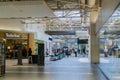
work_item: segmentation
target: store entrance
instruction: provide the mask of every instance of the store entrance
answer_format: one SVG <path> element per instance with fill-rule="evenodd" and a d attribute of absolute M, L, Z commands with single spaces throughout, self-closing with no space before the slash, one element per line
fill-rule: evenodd
<path fill-rule="evenodd" d="M 7 47 L 6 54 L 6 59 L 17 59 L 18 58 L 18 54 L 19 50 L 18 49 L 18 45 L 21 45 L 19 44 L 23 45 L 22 48 L 23 46 L 22 52 L 22 56 L 23 58 L 27 58 L 27 40 L 25 39 L 6 39 L 6 49 Z"/>
<path fill-rule="evenodd" d="M 31 62 L 32 60 L 31 64 L 36 64 L 42 66 L 43 66 L 45 62 L 44 61 L 45 57 L 44 59 L 45 55 L 44 57 L 44 43 L 37 43 L 36 46 L 36 50 L 35 48 L 36 51 L 34 55 L 32 55 L 32 59 Z M 30 60 L 30 59 L 29 58 L 29 60 Z"/>

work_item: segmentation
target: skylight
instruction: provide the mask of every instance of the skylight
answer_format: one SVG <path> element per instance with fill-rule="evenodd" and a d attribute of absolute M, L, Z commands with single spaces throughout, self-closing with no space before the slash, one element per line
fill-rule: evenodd
<path fill-rule="evenodd" d="M 80 16 L 80 12 L 78 11 L 56 11 L 53 13 L 57 16 L 55 17 L 58 17 L 58 19 L 63 21 L 64 20 L 75 20 L 73 21 L 77 20 L 80 20 L 81 19 Z"/>

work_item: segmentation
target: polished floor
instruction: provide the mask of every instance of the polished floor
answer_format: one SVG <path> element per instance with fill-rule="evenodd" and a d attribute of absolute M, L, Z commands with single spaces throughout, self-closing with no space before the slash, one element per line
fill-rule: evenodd
<path fill-rule="evenodd" d="M 100 64 L 98 64 L 98 68 L 99 66 L 102 71 L 106 76 L 109 80 L 120 80 L 120 58 L 113 56 L 109 56 L 107 57 L 101 56 L 100 60 Z"/>
<path fill-rule="evenodd" d="M 17 64 L 17 61 L 15 60 L 7 60 L 6 71 L 6 75 L 2 77 L 0 77 L 0 80 L 107 80 L 95 64 L 90 64 L 88 58 L 82 57 L 84 58 L 76 57 L 72 56 L 74 57 L 70 57 L 68 58 L 66 57 L 60 60 L 56 61 L 50 61 L 48 57 L 47 59 L 46 57 L 45 66 L 38 66 L 34 64 L 33 66 L 33 64 L 29 65 L 26 60 L 23 60 L 23 65 L 20 66 L 15 64 Z"/>

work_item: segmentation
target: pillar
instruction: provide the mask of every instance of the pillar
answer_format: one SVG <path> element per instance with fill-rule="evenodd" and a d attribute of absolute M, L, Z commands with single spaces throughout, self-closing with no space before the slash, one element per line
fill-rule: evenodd
<path fill-rule="evenodd" d="M 28 36 L 28 48 L 31 48 L 32 50 L 32 55 L 35 54 L 35 45 L 34 38 L 34 34 L 33 33 L 29 33 Z"/>
<path fill-rule="evenodd" d="M 100 55 L 99 48 L 99 36 L 96 35 L 96 24 L 91 24 L 90 31 L 90 57 L 91 63 L 95 63 L 95 64 L 99 63 L 99 53 Z"/>
<path fill-rule="evenodd" d="M 23 45 L 21 44 L 16 45 L 18 46 L 18 63 L 16 64 L 20 65 L 24 65 L 22 63 L 22 53 Z"/>
<path fill-rule="evenodd" d="M 100 10 L 99 7 L 97 11 L 91 11 L 90 14 L 90 57 L 91 63 L 95 63 L 95 64 L 99 63 L 99 55 L 100 53 L 99 50 L 100 52 L 99 47 L 99 35 L 97 33 L 97 29 L 96 24 L 98 17 L 98 15 Z"/>

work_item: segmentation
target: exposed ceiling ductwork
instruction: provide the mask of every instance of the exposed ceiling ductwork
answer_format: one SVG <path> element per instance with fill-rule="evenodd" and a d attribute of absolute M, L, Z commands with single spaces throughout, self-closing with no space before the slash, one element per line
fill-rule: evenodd
<path fill-rule="evenodd" d="M 88 28 L 89 26 L 90 28 L 90 12 L 94 11 L 98 11 L 98 5 L 99 1 L 98 3 L 99 0 L 45 0 L 45 1 L 58 18 L 55 18 L 59 21 L 57 22 L 58 21 L 53 21 L 51 20 L 48 24 L 47 32 L 48 31 L 69 31 L 73 30 L 71 31 L 79 30 L 79 31 L 83 29 L 87 30 Z M 59 25 L 56 25 L 57 24 Z"/>
<path fill-rule="evenodd" d="M 11 8 L 11 13 L 6 15 L 4 14 L 1 16 L 0 14 L 1 19 L 2 18 L 8 19 L 9 18 L 16 19 L 25 19 L 21 22 L 28 24 L 41 23 L 43 20 L 47 25 L 46 30 L 51 31 L 61 31 L 63 30 L 68 31 L 73 30 L 71 31 L 86 29 L 84 30 L 88 29 L 89 26 L 90 28 L 90 12 L 98 9 L 96 3 L 99 3 L 98 0 L 0 0 L 1 4 L 0 11 L 1 9 L 6 7 L 2 7 L 3 4 L 1 3 L 11 3 L 10 6 L 6 5 L 5 6 Z M 8 8 L 5 8 L 2 12 L 6 13 L 4 11 L 8 11 Z M 25 2 L 27 1 L 27 3 L 23 3 L 26 5 L 24 5 L 21 3 L 25 1 Z M 18 5 L 20 6 L 15 5 L 14 3 L 20 4 Z M 34 3 L 34 5 L 30 6 Z M 42 9 L 45 8 L 47 9 Z M 5 17 L 3 16 L 5 15 Z M 35 15 L 37 16 L 34 16 Z"/>

